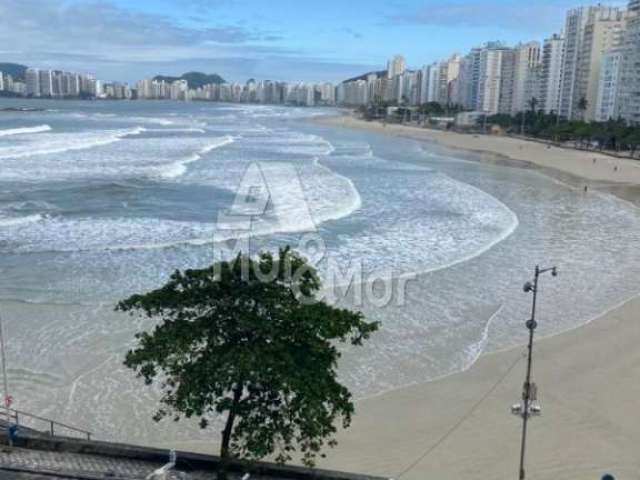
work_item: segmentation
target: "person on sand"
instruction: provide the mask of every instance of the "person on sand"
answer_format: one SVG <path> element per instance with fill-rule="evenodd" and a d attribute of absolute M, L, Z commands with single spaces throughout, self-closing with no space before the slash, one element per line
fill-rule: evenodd
<path fill-rule="evenodd" d="M 607 474 L 602 477 L 602 480 L 614 480 L 616 479 L 612 476 L 613 475 Z"/>
<path fill-rule="evenodd" d="M 584 187 L 584 193 L 587 193 L 588 191 L 588 187 L 586 184 Z"/>

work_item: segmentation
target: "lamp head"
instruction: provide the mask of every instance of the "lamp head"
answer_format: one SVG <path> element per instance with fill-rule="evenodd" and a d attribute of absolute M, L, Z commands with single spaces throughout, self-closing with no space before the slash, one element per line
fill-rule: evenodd
<path fill-rule="evenodd" d="M 558 276 L 558 272 L 557 267 L 553 267 L 552 272 L 551 272 L 553 277 L 557 277 Z"/>

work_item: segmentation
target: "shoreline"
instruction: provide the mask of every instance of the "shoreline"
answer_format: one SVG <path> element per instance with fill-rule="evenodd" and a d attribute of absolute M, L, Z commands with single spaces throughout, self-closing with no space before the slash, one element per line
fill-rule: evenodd
<path fill-rule="evenodd" d="M 478 162 L 509 167 L 534 169 L 555 179 L 566 183 L 575 188 L 586 188 L 609 193 L 640 208 L 640 161 L 614 157 L 604 154 L 548 145 L 544 143 L 505 136 L 483 135 L 462 133 L 395 124 L 384 125 L 377 121 L 366 121 L 355 118 L 351 115 L 322 116 L 311 119 L 312 123 L 322 126 L 363 130 L 406 139 L 414 140 L 427 145 L 434 145 L 462 155 L 461 160 Z"/>
<path fill-rule="evenodd" d="M 466 370 L 358 400 L 352 428 L 339 434 L 339 445 L 320 466 L 406 479 L 439 478 L 510 478 L 517 473 L 521 422 L 510 414 L 509 407 L 518 401 L 524 375 L 526 346 L 522 345 L 484 353 Z M 605 473 L 631 477 L 640 469 L 640 460 L 630 453 L 628 445 L 640 443 L 640 424 L 627 421 L 635 416 L 634 400 L 640 396 L 640 351 L 634 348 L 640 340 L 640 297 L 639 293 L 579 325 L 535 341 L 534 380 L 539 382 L 544 415 L 531 423 L 528 469 L 529 478 L 554 478 L 572 480 L 601 477 Z M 585 162 L 583 151 L 556 148 L 524 140 L 498 137 L 508 145 L 495 144 L 498 148 L 489 148 L 495 137 L 487 136 L 481 149 L 472 148 L 478 136 L 395 125 L 385 126 L 339 116 L 314 119 L 314 123 L 325 126 L 363 129 L 431 144 L 472 155 L 461 159 L 520 168 L 532 168 L 579 189 L 581 185 L 612 194 L 640 208 L 640 162 L 589 153 Z M 560 164 L 552 166 L 546 161 L 528 157 L 540 150 L 540 146 Z M 622 171 L 625 180 L 611 178 Z M 617 161 L 621 162 L 616 172 L 613 167 Z"/>

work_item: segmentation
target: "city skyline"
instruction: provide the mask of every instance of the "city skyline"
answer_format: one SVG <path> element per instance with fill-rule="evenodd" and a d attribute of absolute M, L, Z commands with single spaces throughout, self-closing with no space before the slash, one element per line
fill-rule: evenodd
<path fill-rule="evenodd" d="M 131 83 L 158 74 L 175 75 L 194 70 L 220 74 L 230 82 L 245 81 L 250 78 L 267 78 L 277 81 L 326 81 L 339 82 L 366 71 L 377 70 L 394 54 L 402 53 L 411 69 L 447 57 L 453 52 L 464 52 L 489 40 L 501 40 L 510 45 L 543 37 L 550 31 L 562 28 L 565 11 L 573 6 L 593 4 L 597 2 L 535 0 L 523 8 L 516 2 L 505 0 L 440 2 L 411 0 L 401 3 L 353 1 L 348 4 L 328 0 L 320 6 L 300 5 L 287 1 L 271 2 L 269 6 L 232 0 L 179 2 L 171 0 L 133 2 L 121 0 L 94 2 L 71 0 L 56 4 L 42 0 L 5 0 L 0 7 L 0 58 L 4 61 L 22 63 L 41 69 L 60 69 L 93 74 L 108 81 L 121 81 Z M 606 2 L 614 6 L 625 6 L 625 1 Z"/>

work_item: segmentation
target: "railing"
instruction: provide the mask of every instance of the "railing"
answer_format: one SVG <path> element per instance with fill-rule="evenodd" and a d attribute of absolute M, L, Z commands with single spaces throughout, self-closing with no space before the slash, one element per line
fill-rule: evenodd
<path fill-rule="evenodd" d="M 28 426 L 23 423 L 22 425 L 47 435 L 56 436 L 56 430 L 59 431 L 62 429 L 80 435 L 90 441 L 92 433 L 88 431 L 46 418 L 25 412 L 0 406 L 0 421 L 5 420 L 14 423 L 19 426 L 21 425 L 20 420 L 24 422 L 24 418 L 47 424 L 47 430 L 42 430 L 34 428 L 30 425 Z"/>

